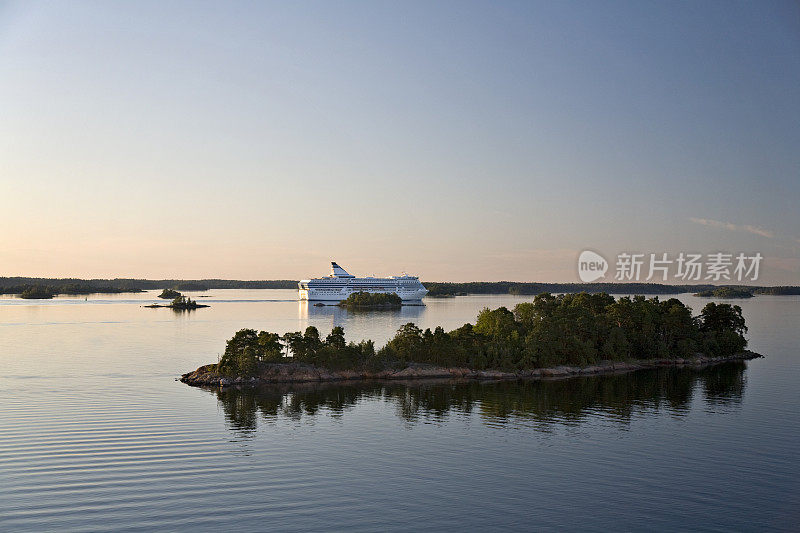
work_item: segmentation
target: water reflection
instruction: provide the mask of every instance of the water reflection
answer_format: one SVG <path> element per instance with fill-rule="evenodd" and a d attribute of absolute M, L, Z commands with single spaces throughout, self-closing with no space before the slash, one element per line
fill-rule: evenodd
<path fill-rule="evenodd" d="M 316 319 L 322 319 L 331 323 L 331 327 L 339 326 L 348 329 L 354 322 L 374 320 L 378 318 L 395 322 L 400 319 L 400 323 L 414 322 L 425 312 L 425 305 L 404 305 L 399 308 L 375 310 L 351 310 L 335 305 L 316 306 L 305 300 L 298 300 L 298 315 L 301 320 Z"/>
<path fill-rule="evenodd" d="M 551 381 L 490 382 L 438 380 L 332 383 L 281 384 L 255 389 L 237 389 L 213 390 L 224 412 L 229 427 L 242 436 L 254 432 L 260 421 L 268 423 L 283 419 L 299 420 L 321 416 L 341 417 L 361 403 L 379 401 L 385 403 L 404 423 L 412 425 L 419 422 L 442 422 L 454 415 L 473 416 L 488 425 L 517 425 L 532 422 L 538 429 L 549 430 L 555 425 L 578 425 L 593 417 L 600 417 L 625 425 L 637 415 L 665 410 L 673 416 L 682 416 L 690 410 L 695 399 L 707 407 L 739 406 L 745 387 L 745 364 L 739 361 L 700 370 L 667 368 L 610 376 L 583 377 Z"/>

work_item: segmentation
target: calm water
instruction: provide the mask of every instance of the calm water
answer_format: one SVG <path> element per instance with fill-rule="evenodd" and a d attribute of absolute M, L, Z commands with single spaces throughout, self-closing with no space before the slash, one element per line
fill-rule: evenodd
<path fill-rule="evenodd" d="M 211 391 L 189 387 L 173 380 L 180 374 L 217 359 L 226 339 L 243 326 L 282 332 L 316 326 L 325 334 L 335 325 L 344 326 L 349 340 L 372 338 L 381 343 L 405 322 L 451 329 L 474 320 L 477 310 L 526 300 L 509 296 L 474 296 L 428 301 L 426 307 L 404 307 L 402 311 L 350 314 L 340 309 L 307 307 L 295 301 L 294 290 L 216 290 L 201 300 L 213 306 L 190 314 L 142 308 L 156 293 L 57 299 L 39 302 L 0 297 L 0 530 L 280 530 L 546 530 L 800 530 L 800 371 L 799 362 L 800 297 L 760 297 L 741 302 L 750 328 L 751 348 L 769 356 L 765 359 L 699 371 L 650 371 L 622 376 L 533 383 L 436 383 L 286 386 L 257 392 Z M 684 294 L 680 298 L 698 310 L 704 302 Z"/>

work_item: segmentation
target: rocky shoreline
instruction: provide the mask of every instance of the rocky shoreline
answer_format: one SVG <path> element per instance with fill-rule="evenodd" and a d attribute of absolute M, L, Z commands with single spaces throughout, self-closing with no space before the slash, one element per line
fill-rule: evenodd
<path fill-rule="evenodd" d="M 200 308 L 205 308 L 210 307 L 210 305 L 204 304 L 195 304 L 189 305 L 163 304 L 155 304 L 145 305 L 141 307 L 148 308 L 168 308 L 180 310 L 192 310 Z"/>
<path fill-rule="evenodd" d="M 713 357 L 698 355 L 692 358 L 639 360 L 624 362 L 605 361 L 598 364 L 584 367 L 560 366 L 515 372 L 505 372 L 497 370 L 488 370 L 478 371 L 466 368 L 439 367 L 428 365 L 413 364 L 401 370 L 368 371 L 364 370 L 330 370 L 300 363 L 279 363 L 263 365 L 256 377 L 241 377 L 233 378 L 220 375 L 214 369 L 215 365 L 205 365 L 194 371 L 181 375 L 180 381 L 192 386 L 208 386 L 223 387 L 235 385 L 244 385 L 255 386 L 280 383 L 295 383 L 373 380 L 457 379 L 492 380 L 553 379 L 580 376 L 630 372 L 638 370 L 670 366 L 699 368 L 729 362 L 750 360 L 764 356 L 748 350 L 729 357 Z"/>

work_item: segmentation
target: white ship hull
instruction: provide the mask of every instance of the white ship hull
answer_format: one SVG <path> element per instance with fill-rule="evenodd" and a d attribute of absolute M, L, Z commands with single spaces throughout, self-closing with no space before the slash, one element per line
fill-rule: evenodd
<path fill-rule="evenodd" d="M 358 292 L 379 293 L 395 293 L 404 301 L 421 300 L 428 292 L 417 277 L 404 275 L 383 278 L 369 277 L 359 278 L 349 274 L 334 262 L 332 262 L 331 275 L 327 277 L 303 280 L 298 285 L 299 296 L 300 300 L 327 302 L 339 302 Z"/>
<path fill-rule="evenodd" d="M 350 288 L 338 289 L 324 289 L 310 288 L 308 289 L 299 289 L 299 296 L 301 300 L 339 302 L 345 299 L 355 292 L 384 293 L 395 293 L 404 301 L 420 300 L 429 292 L 425 289 L 412 290 L 408 291 L 387 289 L 385 290 Z"/>

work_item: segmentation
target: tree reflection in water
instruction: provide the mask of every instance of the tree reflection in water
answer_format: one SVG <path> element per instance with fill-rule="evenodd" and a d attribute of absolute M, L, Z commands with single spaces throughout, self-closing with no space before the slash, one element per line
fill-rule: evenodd
<path fill-rule="evenodd" d="M 245 434 L 255 430 L 259 421 L 272 422 L 282 419 L 298 420 L 320 416 L 341 417 L 361 402 L 380 401 L 394 405 L 397 416 L 406 423 L 413 424 L 420 420 L 443 421 L 453 414 L 476 415 L 485 423 L 494 425 L 529 420 L 545 431 L 555 424 L 576 425 L 598 413 L 624 424 L 637 414 L 667 409 L 674 416 L 681 416 L 690 409 L 693 398 L 701 398 L 705 405 L 715 408 L 740 404 L 745 384 L 745 362 L 735 362 L 698 370 L 690 369 L 667 368 L 623 374 L 540 381 L 503 381 L 497 382 L 433 380 L 327 383 L 278 384 L 256 388 L 214 390 L 231 429 Z"/>

